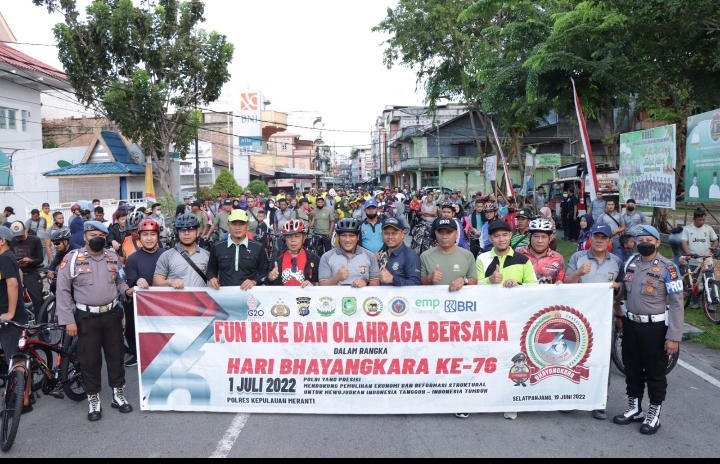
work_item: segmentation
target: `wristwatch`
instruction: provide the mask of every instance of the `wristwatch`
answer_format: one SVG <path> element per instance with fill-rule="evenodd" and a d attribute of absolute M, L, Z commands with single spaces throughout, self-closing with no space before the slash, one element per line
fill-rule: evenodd
<path fill-rule="evenodd" d="M 469 283 L 469 281 L 467 277 L 464 277 L 464 285 L 468 285 Z"/>

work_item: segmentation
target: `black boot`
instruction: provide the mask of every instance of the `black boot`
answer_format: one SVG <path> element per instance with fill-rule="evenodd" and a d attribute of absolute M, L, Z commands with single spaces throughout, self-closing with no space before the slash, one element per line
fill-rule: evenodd
<path fill-rule="evenodd" d="M 648 410 L 647 416 L 644 421 L 640 428 L 640 433 L 647 435 L 652 435 L 656 433 L 661 426 L 660 421 L 660 417 L 661 405 L 655 405 L 651 404 Z"/>
<path fill-rule="evenodd" d="M 641 422 L 645 419 L 645 415 L 642 411 L 641 404 L 641 400 L 637 398 L 628 397 L 628 409 L 622 414 L 614 417 L 614 423 L 621 425 L 627 425 L 634 422 Z"/>

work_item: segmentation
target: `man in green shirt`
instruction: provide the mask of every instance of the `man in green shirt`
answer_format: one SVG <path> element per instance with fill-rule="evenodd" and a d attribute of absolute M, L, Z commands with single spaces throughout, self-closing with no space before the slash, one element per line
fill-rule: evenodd
<path fill-rule="evenodd" d="M 208 219 L 207 215 L 201 209 L 201 203 L 197 201 L 191 203 L 191 213 L 197 217 L 200 225 L 199 226 L 200 235 L 204 236 L 209 226 Z"/>
<path fill-rule="evenodd" d="M 218 214 L 215 218 L 212 226 L 208 232 L 202 238 L 208 239 L 213 233 L 217 228 L 219 237 L 220 235 L 220 240 L 228 231 L 228 219 L 232 210 L 233 203 L 231 199 L 226 199 L 223 203 L 223 211 Z"/>
<path fill-rule="evenodd" d="M 457 223 L 454 219 L 439 219 L 435 225 L 435 229 L 438 246 L 425 251 L 420 257 L 421 263 L 421 285 L 448 285 L 450 292 L 458 291 L 466 285 L 477 285 L 477 270 L 472 253 L 455 245 L 458 233 L 459 233 Z"/>
<path fill-rule="evenodd" d="M 321 235 L 323 236 L 323 246 L 325 252 L 333 248 L 331 241 L 335 220 L 334 212 L 330 208 L 325 208 L 325 199 L 319 196 L 316 200 L 316 207 L 313 212 L 313 216 L 310 226 L 314 234 Z"/>

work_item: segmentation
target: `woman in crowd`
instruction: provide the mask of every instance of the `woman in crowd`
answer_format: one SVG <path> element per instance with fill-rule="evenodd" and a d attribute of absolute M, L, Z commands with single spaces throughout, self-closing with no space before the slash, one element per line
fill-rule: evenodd
<path fill-rule="evenodd" d="M 556 234 L 555 229 L 556 231 L 556 226 L 555 222 L 552 217 L 552 213 L 549 207 L 542 207 L 539 212 L 539 217 L 550 221 L 553 227 L 554 232 L 551 236 L 551 240 L 549 246 L 549 248 L 556 252 L 557 249 Z"/>
<path fill-rule="evenodd" d="M 349 199 L 345 198 L 339 206 L 337 213 L 336 221 L 345 218 L 352 218 L 353 209 L 350 205 Z"/>
<path fill-rule="evenodd" d="M 592 236 L 591 229 L 595 222 L 591 214 L 586 214 L 581 217 L 580 222 L 580 226 L 581 228 L 577 243 L 578 243 L 577 251 L 581 251 L 590 249 L 590 245 L 589 238 Z"/>

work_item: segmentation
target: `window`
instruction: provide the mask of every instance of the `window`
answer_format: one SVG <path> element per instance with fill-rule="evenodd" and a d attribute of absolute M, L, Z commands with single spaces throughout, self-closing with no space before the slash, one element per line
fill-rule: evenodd
<path fill-rule="evenodd" d="M 0 129 L 8 129 L 8 109 L 6 108 L 0 107 Z"/>
<path fill-rule="evenodd" d="M 13 109 L 7 109 L 8 115 L 8 128 L 11 129 L 15 130 L 17 129 L 17 125 L 16 116 L 17 110 Z"/>
<path fill-rule="evenodd" d="M 130 199 L 133 200 L 138 200 L 143 198 L 144 197 L 144 193 L 141 191 L 137 191 L 135 192 L 130 192 Z"/>
<path fill-rule="evenodd" d="M 282 150 L 287 150 L 287 145 L 288 145 L 287 143 L 283 143 L 282 146 Z"/>
<path fill-rule="evenodd" d="M 22 110 L 22 130 L 23 132 L 27 132 L 27 123 L 30 118 L 30 112 L 28 111 Z"/>

